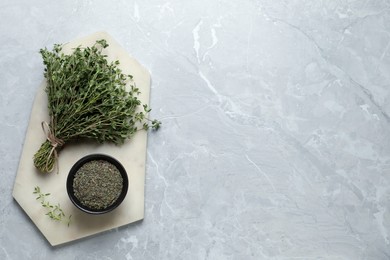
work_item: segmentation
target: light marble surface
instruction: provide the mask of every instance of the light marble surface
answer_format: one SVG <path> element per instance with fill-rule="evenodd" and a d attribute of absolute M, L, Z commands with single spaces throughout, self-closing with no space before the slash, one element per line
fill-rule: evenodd
<path fill-rule="evenodd" d="M 0 175 L 0 259 L 390 259 L 390 2 L 383 0 L 330 1 L 288 0 L 229 1 L 225 0 L 173 1 L 35 1 L 2 0 L 0 4 L 0 83 L 0 135 Z M 42 79 L 43 66 L 38 53 L 39 48 L 90 34 L 102 30 L 107 31 L 151 72 L 152 79 L 151 98 L 152 116 L 162 120 L 163 126 L 159 132 L 149 134 L 146 173 L 145 200 L 145 219 L 140 222 L 87 239 L 55 248 L 51 247 L 12 198 L 11 194 L 34 96 Z"/>

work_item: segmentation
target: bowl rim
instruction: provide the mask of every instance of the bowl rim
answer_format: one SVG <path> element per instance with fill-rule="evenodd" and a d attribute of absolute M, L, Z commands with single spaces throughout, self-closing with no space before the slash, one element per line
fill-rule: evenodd
<path fill-rule="evenodd" d="M 97 154 L 90 154 L 83 157 L 76 162 L 69 171 L 66 183 L 66 187 L 68 195 L 71 201 L 77 208 L 86 213 L 94 215 L 98 215 L 110 212 L 116 208 L 122 203 L 126 196 L 128 191 L 129 182 L 127 173 L 125 169 L 121 163 L 115 158 L 109 155 L 105 154 L 95 153 Z M 81 202 L 75 197 L 73 189 L 73 180 L 75 175 L 81 166 L 88 162 L 97 160 L 103 160 L 108 162 L 114 165 L 119 171 L 123 179 L 123 185 L 122 190 L 117 200 L 112 204 L 108 207 L 100 210 L 90 208 L 81 204 Z"/>

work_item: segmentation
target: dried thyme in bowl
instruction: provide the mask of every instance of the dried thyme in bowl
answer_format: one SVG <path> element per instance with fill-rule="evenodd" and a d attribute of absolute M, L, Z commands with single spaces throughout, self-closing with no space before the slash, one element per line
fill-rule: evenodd
<path fill-rule="evenodd" d="M 116 166 L 107 161 L 101 160 L 94 160 L 84 164 L 77 171 L 73 180 L 73 189 L 75 197 L 79 200 L 82 205 L 95 210 L 105 209 L 112 205 L 119 197 L 122 191 L 123 185 L 123 179 L 119 171 Z"/>
<path fill-rule="evenodd" d="M 47 80 L 46 92 L 48 97 L 48 106 L 50 122 L 42 122 L 42 127 L 47 135 L 47 139 L 33 157 L 34 165 L 42 172 L 48 173 L 54 169 L 58 157 L 57 153 L 66 142 L 82 138 L 97 140 L 99 143 L 110 142 L 121 144 L 141 129 L 147 130 L 151 128 L 157 130 L 161 123 L 156 120 L 150 120 L 145 116 L 150 111 L 149 107 L 138 99 L 139 90 L 132 81 L 132 76 L 123 74 L 118 67 L 120 61 L 108 62 L 102 50 L 108 47 L 107 41 L 103 39 L 98 41 L 91 47 L 76 47 L 72 54 L 67 55 L 62 52 L 62 46 L 58 44 L 54 45 L 54 50 L 50 51 L 45 48 L 40 50 L 45 68 L 44 75 Z M 131 87 L 129 91 L 125 90 L 128 83 Z"/>

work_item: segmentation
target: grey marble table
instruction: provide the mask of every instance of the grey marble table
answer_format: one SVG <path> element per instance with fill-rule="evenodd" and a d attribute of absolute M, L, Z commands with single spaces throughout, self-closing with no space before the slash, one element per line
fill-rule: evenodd
<path fill-rule="evenodd" d="M 0 108 L 0 175 L 0 259 L 390 259 L 390 2 L 384 0 L 329 1 L 288 0 L 229 1 L 225 0 L 171 1 L 35 1 L 2 0 L 0 4 Z M 12 198 L 11 193 L 35 92 L 43 78 L 43 66 L 38 51 L 42 47 L 71 40 L 101 30 L 107 31 L 149 70 L 152 76 L 151 117 L 160 118 L 164 125 L 158 133 L 149 133 L 145 195 L 145 217 L 144 221 L 59 247 L 52 248 Z"/>

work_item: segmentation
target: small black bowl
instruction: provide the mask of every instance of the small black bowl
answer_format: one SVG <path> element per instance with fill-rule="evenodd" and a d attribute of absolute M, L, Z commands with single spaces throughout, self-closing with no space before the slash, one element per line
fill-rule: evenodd
<path fill-rule="evenodd" d="M 97 215 L 107 213 L 113 210 L 120 205 L 126 196 L 128 189 L 128 177 L 126 171 L 120 162 L 114 158 L 110 156 L 103 154 L 92 154 L 84 157 L 79 160 L 74 164 L 69 173 L 67 179 L 66 186 L 69 197 L 73 204 L 79 209 L 84 212 L 91 214 Z M 84 205 L 75 197 L 73 187 L 73 182 L 75 175 L 82 165 L 83 166 L 85 163 L 96 160 L 101 160 L 106 161 L 114 165 L 119 171 L 123 179 L 123 187 L 121 192 L 117 200 L 112 204 L 106 208 L 102 209 L 96 209 L 90 208 Z"/>

